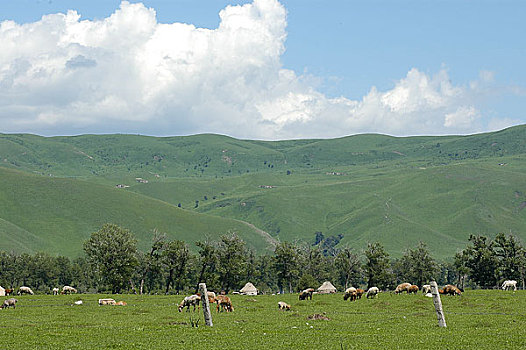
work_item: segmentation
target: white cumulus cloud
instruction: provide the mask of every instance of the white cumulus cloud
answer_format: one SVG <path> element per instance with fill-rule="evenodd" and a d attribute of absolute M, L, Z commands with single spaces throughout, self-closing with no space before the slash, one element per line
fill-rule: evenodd
<path fill-rule="evenodd" d="M 155 10 L 138 3 L 134 4 L 124 1 L 110 17 L 99 20 L 85 20 L 75 11 L 44 16 L 40 21 L 21 25 L 11 21 L 0 22 L 0 132 L 33 132 L 41 134 L 72 134 L 90 132 L 126 132 L 159 135 L 174 135 L 205 132 L 221 133 L 239 137 L 270 139 L 309 137 L 332 137 L 364 132 L 378 132 L 399 135 L 475 132 L 483 128 L 474 96 L 482 85 L 493 80 L 493 72 L 481 72 L 481 78 L 468 86 L 454 86 L 444 68 L 432 76 L 413 68 L 389 90 L 382 92 L 373 87 L 359 102 L 342 97 L 329 98 L 320 92 L 304 77 L 282 66 L 281 57 L 285 50 L 287 18 L 286 9 L 276 0 L 255 0 L 242 6 L 228 6 L 220 12 L 220 23 L 217 29 L 205 29 L 182 23 L 162 24 L 157 22 Z"/>

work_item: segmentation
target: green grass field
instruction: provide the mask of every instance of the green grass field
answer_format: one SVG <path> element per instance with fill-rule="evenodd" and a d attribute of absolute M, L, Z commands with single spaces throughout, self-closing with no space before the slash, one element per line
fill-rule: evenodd
<path fill-rule="evenodd" d="M 298 301 L 298 295 L 231 296 L 236 310 L 232 313 L 213 313 L 213 327 L 204 327 L 202 312 L 177 312 L 177 305 L 183 296 L 89 295 L 54 296 L 46 295 L 20 296 L 16 309 L 0 310 L 1 347 L 5 349 L 259 349 L 469 349 L 517 349 L 526 347 L 526 291 L 508 292 L 497 290 L 465 291 L 462 297 L 442 297 L 448 328 L 438 328 L 432 300 L 421 295 L 394 295 L 382 293 L 374 300 L 361 299 L 354 302 L 344 302 L 341 293 L 332 295 L 315 295 L 312 301 Z M 101 297 L 110 297 L 128 302 L 128 306 L 97 306 L 97 299 Z M 292 305 L 292 311 L 278 311 L 277 301 L 284 301 Z M 308 320 L 309 315 L 323 314 L 331 320 Z M 192 328 L 190 318 L 200 319 L 199 328 Z M 79 306 L 71 305 L 80 298 L 85 303 Z"/>

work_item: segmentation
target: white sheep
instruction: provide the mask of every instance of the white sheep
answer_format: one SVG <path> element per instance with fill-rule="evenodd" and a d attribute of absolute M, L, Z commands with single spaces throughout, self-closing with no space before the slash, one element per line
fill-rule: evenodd
<path fill-rule="evenodd" d="M 289 311 L 291 310 L 291 306 L 288 304 L 282 301 L 279 301 L 278 304 L 278 308 L 281 310 L 285 310 Z"/>
<path fill-rule="evenodd" d="M 103 299 L 99 299 L 98 301 L 99 305 L 116 305 L 116 301 L 113 299 L 109 298 L 105 298 Z"/>
<path fill-rule="evenodd" d="M 53 296 L 54 295 L 58 295 L 59 293 L 59 288 L 56 287 L 52 289 Z"/>
<path fill-rule="evenodd" d="M 502 286 L 502 290 L 510 290 L 512 287 L 515 292 L 517 289 L 516 284 L 517 286 L 517 281 L 513 280 L 507 280 L 503 282 Z"/>
<path fill-rule="evenodd" d="M 178 310 L 180 312 L 182 311 L 184 307 L 187 307 L 187 311 L 189 310 L 190 306 L 191 306 L 195 307 L 192 309 L 195 311 L 197 305 L 199 308 L 199 303 L 201 299 L 202 298 L 198 295 L 192 295 L 184 298 L 179 305 Z"/>
<path fill-rule="evenodd" d="M 378 295 L 379 291 L 380 290 L 376 287 L 370 287 L 366 293 L 366 297 L 369 298 L 374 298 Z"/>
<path fill-rule="evenodd" d="M 31 289 L 31 288 L 25 286 L 21 286 L 18 291 L 17 293 L 18 295 L 27 294 L 34 295 L 34 293 Z"/>
<path fill-rule="evenodd" d="M 63 287 L 62 290 L 61 294 L 66 294 L 77 293 L 77 289 L 73 288 L 75 287 L 67 286 L 67 285 Z"/>
<path fill-rule="evenodd" d="M 431 293 L 431 285 L 426 285 L 428 284 L 422 286 L 422 293 L 425 294 Z"/>

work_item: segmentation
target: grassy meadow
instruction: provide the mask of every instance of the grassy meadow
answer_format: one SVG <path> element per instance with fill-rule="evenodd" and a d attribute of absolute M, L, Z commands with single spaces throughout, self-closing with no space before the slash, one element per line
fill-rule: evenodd
<path fill-rule="evenodd" d="M 468 290 L 460 297 L 441 296 L 448 328 L 438 328 L 432 300 L 421 295 L 396 295 L 381 293 L 377 299 L 362 299 L 355 302 L 343 301 L 342 294 L 326 295 L 314 295 L 313 301 L 298 301 L 298 294 L 249 296 L 235 295 L 231 296 L 235 309 L 233 313 L 212 313 L 214 327 L 205 327 L 202 312 L 177 312 L 177 306 L 183 296 L 95 295 L 91 294 L 62 296 L 38 295 L 17 297 L 19 301 L 16 309 L 0 310 L 1 346 L 6 349 L 207 349 L 276 349 L 378 349 L 382 348 L 401 349 L 459 349 L 511 349 L 526 347 L 526 291 L 508 292 L 497 290 Z M 128 306 L 97 306 L 97 298 L 110 297 L 128 302 Z M 292 305 L 292 311 L 278 311 L 277 301 L 284 301 Z M 313 314 L 322 314 L 330 320 L 309 320 Z M 191 327 L 191 320 L 200 318 L 198 328 Z M 72 305 L 75 300 L 83 300 L 83 305 Z"/>

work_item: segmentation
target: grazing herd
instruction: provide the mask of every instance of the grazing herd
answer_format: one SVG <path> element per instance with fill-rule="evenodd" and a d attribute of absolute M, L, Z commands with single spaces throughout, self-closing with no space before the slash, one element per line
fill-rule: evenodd
<path fill-rule="evenodd" d="M 364 293 L 368 299 L 377 297 L 380 292 L 379 288 L 375 287 L 371 287 L 366 291 L 362 289 L 353 287 L 349 287 L 345 291 L 343 299 L 353 301 L 360 299 Z M 223 295 L 217 295 L 213 292 L 207 292 L 208 299 L 211 304 L 215 303 L 217 312 L 233 312 L 234 308 L 230 297 Z M 192 306 L 194 311 L 200 308 L 201 295 L 199 293 L 185 297 L 179 304 L 178 311 L 182 312 L 185 307 L 188 312 Z M 394 294 L 400 294 L 404 292 L 408 294 L 417 294 L 420 289 L 418 286 L 410 283 L 400 283 L 394 291 Z M 463 290 L 453 285 L 449 284 L 438 290 L 439 294 L 454 296 L 458 296 L 462 295 Z M 299 292 L 299 300 L 312 300 L 315 291 L 312 287 Z M 105 298 L 97 300 L 99 305 L 115 305 L 124 306 L 128 304 L 123 301 L 116 302 L 113 298 Z M 0 305 L 0 309 L 16 308 L 17 299 L 13 298 L 5 299 Z M 517 291 L 517 282 L 513 280 L 505 280 L 500 289 Z M 20 286 L 17 292 L 18 295 L 28 294 L 29 295 L 34 295 L 33 291 L 30 287 L 24 286 Z M 77 293 L 77 289 L 70 286 L 64 286 L 60 292 L 60 294 L 70 294 Z M 432 297 L 432 290 L 431 285 L 422 285 L 421 291 L 425 296 Z M 291 305 L 279 300 L 278 305 L 279 310 L 287 311 L 291 311 Z M 0 287 L 2 294 L 8 296 L 13 294 L 14 289 L 4 289 Z M 52 295 L 58 295 L 59 293 L 59 288 L 53 288 Z M 83 301 L 76 301 L 75 305 L 81 305 Z"/>

